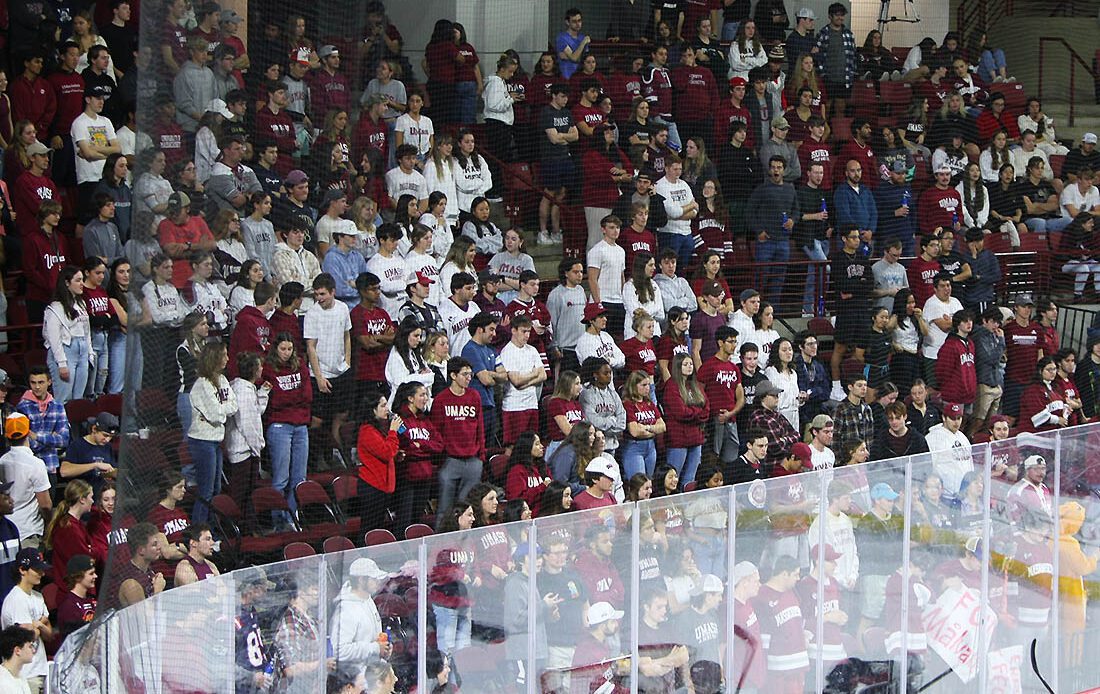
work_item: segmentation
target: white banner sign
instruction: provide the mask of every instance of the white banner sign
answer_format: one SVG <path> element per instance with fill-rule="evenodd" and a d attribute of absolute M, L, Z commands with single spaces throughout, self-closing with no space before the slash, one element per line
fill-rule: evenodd
<path fill-rule="evenodd" d="M 961 590 L 950 589 L 943 593 L 936 602 L 926 607 L 922 615 L 929 645 L 953 670 L 963 682 L 971 682 L 978 673 L 980 665 L 977 656 L 979 652 L 979 631 L 982 607 L 978 592 L 965 588 Z M 985 645 L 989 644 L 997 622 L 996 614 L 986 606 L 985 611 Z"/>
<path fill-rule="evenodd" d="M 989 694 L 1022 694 L 1021 668 L 1023 667 L 1024 651 L 1022 644 L 990 652 L 988 660 Z"/>

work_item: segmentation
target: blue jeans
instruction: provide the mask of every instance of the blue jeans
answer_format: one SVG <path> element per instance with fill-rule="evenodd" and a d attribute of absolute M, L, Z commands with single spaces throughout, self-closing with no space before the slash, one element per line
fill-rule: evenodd
<path fill-rule="evenodd" d="M 203 500 L 210 500 L 220 492 L 223 462 L 223 453 L 220 441 L 211 441 L 196 439 L 188 437 L 187 442 L 194 468 L 197 499 L 193 510 L 192 523 L 198 523 L 205 522 L 209 516 L 209 505 Z"/>
<path fill-rule="evenodd" d="M 108 336 L 108 373 L 106 387 L 106 392 L 111 394 L 122 393 L 124 386 L 126 362 L 126 333 L 119 330 L 111 330 Z"/>
<path fill-rule="evenodd" d="M 807 267 L 807 282 L 803 298 L 803 313 L 815 313 L 815 300 L 817 296 L 817 279 L 822 270 L 822 266 L 811 265 Z M 805 246 L 801 249 L 808 259 L 812 261 L 827 261 L 826 240 L 813 239 L 809 246 Z"/>
<path fill-rule="evenodd" d="M 91 366 L 85 393 L 87 397 L 92 398 L 97 397 L 105 392 L 105 387 L 110 367 L 108 345 L 108 332 L 100 330 L 92 331 L 92 352 L 94 356 L 94 360 Z"/>
<path fill-rule="evenodd" d="M 676 123 L 658 116 L 652 118 L 653 122 L 666 125 L 668 129 L 668 146 L 679 153 L 682 149 L 682 144 Z"/>
<path fill-rule="evenodd" d="M 285 495 L 291 512 L 296 510 L 296 500 L 293 492 L 299 482 L 303 481 L 306 477 L 309 446 L 309 431 L 307 425 L 295 425 L 283 423 L 272 423 L 266 429 L 266 441 L 272 465 L 271 479 L 272 487 Z"/>
<path fill-rule="evenodd" d="M 473 125 L 476 121 L 476 109 L 478 96 L 477 91 L 477 83 L 473 81 L 456 82 L 454 86 L 455 102 L 456 107 L 454 111 L 458 123 L 464 125 Z"/>
<path fill-rule="evenodd" d="M 1006 60 L 1004 51 L 998 48 L 995 48 L 991 50 L 987 49 L 982 51 L 980 58 L 978 72 L 979 77 L 988 84 L 998 75 L 999 70 L 1006 67 Z"/>
<path fill-rule="evenodd" d="M 682 486 L 695 480 L 695 476 L 701 461 L 702 446 L 698 445 L 688 448 L 667 448 L 667 461 L 670 466 L 677 470 Z"/>
<path fill-rule="evenodd" d="M 88 378 L 90 365 L 90 355 L 87 341 L 83 338 L 73 337 L 69 345 L 63 347 L 69 374 L 69 380 L 62 380 L 60 376 L 60 370 L 52 350 L 47 350 L 47 364 L 52 381 L 54 398 L 63 405 L 75 398 L 83 398 Z"/>
<path fill-rule="evenodd" d="M 722 25 L 721 32 L 721 39 L 723 42 L 735 40 L 740 24 L 740 22 L 727 22 Z"/>
<path fill-rule="evenodd" d="M 644 440 L 624 439 L 622 443 L 622 462 L 624 470 L 624 483 L 636 474 L 641 472 L 652 478 L 654 473 L 656 460 L 656 447 L 653 439 Z"/>
<path fill-rule="evenodd" d="M 698 533 L 701 537 L 693 538 L 691 544 L 697 568 L 704 574 L 712 574 L 721 575 L 726 565 L 726 554 L 727 544 L 724 535 L 705 535 L 706 530 Z"/>
<path fill-rule="evenodd" d="M 469 608 L 450 608 L 437 605 L 431 605 L 436 621 L 436 634 L 437 646 L 441 652 L 450 655 L 456 651 L 470 646 L 471 638 L 471 625 Z"/>
<path fill-rule="evenodd" d="M 776 305 L 780 297 L 780 293 L 785 279 L 786 269 L 785 265 L 759 268 L 756 285 L 769 303 Z M 755 249 L 755 262 L 760 263 L 768 263 L 785 264 L 789 262 L 790 256 L 790 245 L 788 239 L 784 238 L 780 240 L 771 239 L 764 241 L 757 241 Z"/>
<path fill-rule="evenodd" d="M 1073 220 L 1063 217 L 1053 219 L 1037 218 L 1033 218 L 1025 220 L 1025 224 L 1030 231 L 1035 232 L 1052 232 L 1061 231 Z"/>
<path fill-rule="evenodd" d="M 673 249 L 677 255 L 677 266 L 681 272 L 686 272 L 690 266 L 691 260 L 694 250 L 694 238 L 689 234 L 685 235 L 662 232 L 658 232 L 658 245 L 660 250 L 667 248 Z"/>
<path fill-rule="evenodd" d="M 192 413 L 190 401 L 190 396 L 189 392 L 179 392 L 177 395 L 177 401 L 176 405 L 177 413 L 181 426 L 181 430 L 186 436 L 189 432 L 192 420 Z"/>

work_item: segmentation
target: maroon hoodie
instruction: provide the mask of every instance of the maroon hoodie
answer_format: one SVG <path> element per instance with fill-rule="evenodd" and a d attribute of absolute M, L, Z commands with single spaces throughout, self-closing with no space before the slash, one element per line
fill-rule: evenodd
<path fill-rule="evenodd" d="M 23 240 L 23 266 L 26 279 L 26 298 L 44 303 L 50 302 L 55 291 L 60 271 L 66 263 L 64 244 L 56 231 L 49 237 L 39 228 Z"/>
<path fill-rule="evenodd" d="M 263 381 L 271 383 L 272 387 L 269 396 L 269 403 L 264 415 L 267 424 L 280 423 L 295 425 L 308 425 L 310 421 L 313 393 L 306 361 L 300 358 L 299 370 L 295 371 L 285 367 L 278 369 L 269 364 L 264 364 Z"/>
<path fill-rule="evenodd" d="M 438 456 L 443 453 L 443 442 L 433 421 L 422 411 L 414 416 L 407 405 L 403 405 L 398 412 L 405 425 L 405 431 L 399 434 L 399 448 L 404 454 L 404 464 L 408 480 L 413 481 L 429 480 L 433 478 Z"/>
<path fill-rule="evenodd" d="M 237 363 L 237 355 L 242 352 L 250 352 L 258 354 L 262 359 L 267 353 L 272 335 L 271 324 L 257 306 L 245 306 L 237 315 L 234 328 L 231 334 L 228 351 L 229 360 L 228 367 L 228 376 L 231 381 L 238 376 Z"/>

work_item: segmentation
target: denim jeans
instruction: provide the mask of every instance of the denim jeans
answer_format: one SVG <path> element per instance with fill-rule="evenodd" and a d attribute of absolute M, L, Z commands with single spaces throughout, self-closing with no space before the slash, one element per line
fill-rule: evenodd
<path fill-rule="evenodd" d="M 457 651 L 470 646 L 471 638 L 471 622 L 468 608 L 450 608 L 437 605 L 431 605 L 436 619 L 436 637 L 438 649 L 445 654 L 450 655 Z"/>
<path fill-rule="evenodd" d="M 266 442 L 271 461 L 271 481 L 272 487 L 285 495 L 291 511 L 296 511 L 296 501 L 293 492 L 299 482 L 303 481 L 306 477 L 309 446 L 309 431 L 307 425 L 295 425 L 283 423 L 272 423 L 266 429 Z"/>
<path fill-rule="evenodd" d="M 722 25 L 721 32 L 721 40 L 725 42 L 734 40 L 740 25 L 740 22 L 727 22 Z"/>
<path fill-rule="evenodd" d="M 92 330 L 92 353 L 95 359 L 91 365 L 86 387 L 85 394 L 88 398 L 95 398 L 104 393 L 109 370 L 108 333 L 103 330 Z"/>
<path fill-rule="evenodd" d="M 455 102 L 455 108 L 453 112 L 455 115 L 459 124 L 466 125 L 473 125 L 476 121 L 476 109 L 478 97 L 477 90 L 477 83 L 472 81 L 456 82 L 454 86 Z"/>
<path fill-rule="evenodd" d="M 666 248 L 671 248 L 677 253 L 677 267 L 681 269 L 681 272 L 686 272 L 691 264 L 691 259 L 695 249 L 693 237 L 689 234 L 677 234 L 662 232 L 658 232 L 658 247 L 662 251 Z"/>
<path fill-rule="evenodd" d="M 667 448 L 667 461 L 670 466 L 677 470 L 682 486 L 695 480 L 695 476 L 701 461 L 702 446 L 698 445 L 688 448 Z"/>
<path fill-rule="evenodd" d="M 90 355 L 87 340 L 74 336 L 69 345 L 63 347 L 69 373 L 69 380 L 62 380 L 60 376 L 60 370 L 52 350 L 47 350 L 47 363 L 52 381 L 54 398 L 62 404 L 66 403 L 75 398 L 83 398 L 89 374 L 90 362 Z"/>
<path fill-rule="evenodd" d="M 1025 224 L 1030 232 L 1051 232 L 1062 231 L 1073 220 L 1063 217 L 1053 219 L 1039 218 L 1037 217 L 1025 220 Z"/>
<path fill-rule="evenodd" d="M 189 433 L 192 420 L 192 412 L 190 402 L 190 396 L 189 392 L 178 392 L 177 397 L 176 410 L 181 426 L 181 430 L 185 436 Z"/>
<path fill-rule="evenodd" d="M 111 330 L 108 335 L 108 373 L 106 387 L 106 392 L 112 394 L 123 392 L 125 378 L 126 358 L 126 344 L 127 334 L 119 330 Z"/>
<path fill-rule="evenodd" d="M 815 313 L 815 301 L 817 294 L 817 279 L 823 266 L 812 265 L 807 267 L 807 282 L 803 297 L 803 313 Z M 802 248 L 803 252 L 810 261 L 827 261 L 826 240 L 814 239 L 811 244 Z"/>
<path fill-rule="evenodd" d="M 652 478 L 654 473 L 656 460 L 656 447 L 653 439 L 644 440 L 624 439 L 622 445 L 622 461 L 624 472 L 624 481 L 628 480 L 636 474 L 641 472 Z"/>
<path fill-rule="evenodd" d="M 682 149 L 682 144 L 678 130 L 677 124 L 671 120 L 665 119 L 659 116 L 654 116 L 651 120 L 655 123 L 664 124 L 668 129 L 668 146 L 679 153 Z"/>
<path fill-rule="evenodd" d="M 982 51 L 979 62 L 978 75 L 984 82 L 989 83 L 998 75 L 1000 69 L 1006 67 L 1006 60 L 1004 51 L 998 48 L 990 50 L 987 49 Z"/>
<path fill-rule="evenodd" d="M 724 535 L 705 535 L 703 530 L 691 541 L 696 566 L 704 574 L 713 574 L 720 575 L 726 566 L 726 553 L 727 543 Z"/>
<path fill-rule="evenodd" d="M 442 520 L 452 503 L 465 498 L 473 488 L 481 481 L 483 462 L 475 457 L 461 459 L 447 456 L 444 463 L 439 472 L 439 512 L 436 517 Z"/>
<path fill-rule="evenodd" d="M 192 518 L 193 523 L 205 522 L 209 516 L 209 505 L 203 501 L 208 500 L 220 492 L 223 462 L 223 453 L 220 441 L 209 441 L 187 437 L 188 448 L 194 467 L 197 500 L 194 507 Z"/>
<path fill-rule="evenodd" d="M 786 270 L 785 264 L 758 269 L 758 279 L 756 286 L 768 302 L 774 305 L 778 303 L 785 278 Z M 778 240 L 771 239 L 764 241 L 757 241 L 755 249 L 755 262 L 760 263 L 786 264 L 790 261 L 790 245 L 786 237 Z"/>

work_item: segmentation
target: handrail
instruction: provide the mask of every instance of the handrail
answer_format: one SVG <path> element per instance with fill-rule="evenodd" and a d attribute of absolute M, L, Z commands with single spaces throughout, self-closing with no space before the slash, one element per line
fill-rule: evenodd
<path fill-rule="evenodd" d="M 1051 36 L 1040 36 L 1039 41 L 1039 72 L 1038 95 L 1039 99 L 1043 100 L 1045 44 L 1051 42 L 1062 45 L 1070 54 L 1070 78 L 1068 126 L 1074 126 L 1076 101 L 1075 86 L 1075 76 L 1076 66 L 1079 62 L 1084 70 L 1096 80 L 1097 75 L 1090 66 L 1064 38 Z"/>

